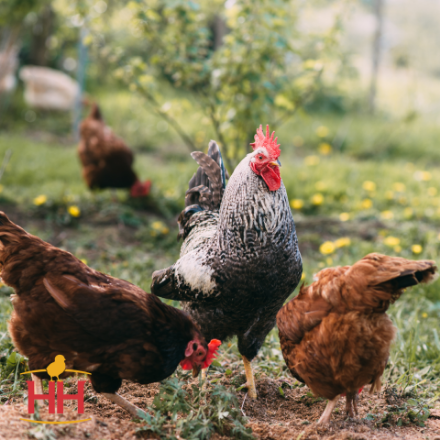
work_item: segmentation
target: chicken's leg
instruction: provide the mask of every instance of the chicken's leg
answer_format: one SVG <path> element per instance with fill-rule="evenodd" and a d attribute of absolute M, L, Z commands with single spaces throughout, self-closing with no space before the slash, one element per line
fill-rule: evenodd
<path fill-rule="evenodd" d="M 32 380 L 35 384 L 35 389 L 34 387 L 35 393 L 36 394 L 43 394 L 43 392 L 42 379 L 35 375 L 36 374 L 31 373 L 31 376 Z"/>
<path fill-rule="evenodd" d="M 333 409 L 334 409 L 339 399 L 340 395 L 337 395 L 333 400 L 329 400 L 325 409 L 318 422 L 318 424 L 328 424 L 330 421 Z"/>
<path fill-rule="evenodd" d="M 346 413 L 348 417 L 353 418 L 357 415 L 358 415 L 357 403 L 358 397 L 358 392 L 356 391 L 354 392 L 347 392 L 346 395 Z"/>
<path fill-rule="evenodd" d="M 248 394 L 251 399 L 256 399 L 257 397 L 257 393 L 255 385 L 254 379 L 251 362 L 244 356 L 242 356 L 244 364 L 245 372 L 247 381 L 245 385 L 243 386 L 248 388 Z"/>
<path fill-rule="evenodd" d="M 128 412 L 134 417 L 139 417 L 139 411 L 145 414 L 145 412 L 139 408 L 132 404 L 121 396 L 115 393 L 103 393 L 101 394 L 114 403 L 120 406 Z"/>
<path fill-rule="evenodd" d="M 201 370 L 201 376 L 202 386 L 201 390 L 204 391 L 205 391 L 207 383 L 207 376 L 208 368 L 204 369 Z"/>

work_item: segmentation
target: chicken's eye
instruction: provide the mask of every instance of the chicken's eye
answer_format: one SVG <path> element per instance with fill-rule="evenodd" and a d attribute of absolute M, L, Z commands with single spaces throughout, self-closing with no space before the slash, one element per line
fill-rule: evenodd
<path fill-rule="evenodd" d="M 200 352 L 196 355 L 200 356 L 204 353 Z"/>
<path fill-rule="evenodd" d="M 263 160 L 263 156 L 261 155 L 259 155 L 258 158 L 259 160 Z"/>

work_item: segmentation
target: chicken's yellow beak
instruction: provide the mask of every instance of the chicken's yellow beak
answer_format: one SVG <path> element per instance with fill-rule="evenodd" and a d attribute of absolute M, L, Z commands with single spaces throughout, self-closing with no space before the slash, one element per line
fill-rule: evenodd
<path fill-rule="evenodd" d="M 277 161 L 271 161 L 270 163 L 269 161 L 269 166 L 275 167 L 279 167 L 280 165 L 281 164 Z"/>
<path fill-rule="evenodd" d="M 193 378 L 197 377 L 199 374 L 201 370 L 201 366 L 199 365 L 194 364 L 193 367 Z"/>

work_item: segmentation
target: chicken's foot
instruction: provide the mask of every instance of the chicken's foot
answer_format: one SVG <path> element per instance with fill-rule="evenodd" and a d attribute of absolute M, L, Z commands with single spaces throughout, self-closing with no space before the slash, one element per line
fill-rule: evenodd
<path fill-rule="evenodd" d="M 358 414 L 357 404 L 358 396 L 358 392 L 356 391 L 354 392 L 347 392 L 346 395 L 346 412 L 349 418 L 354 418 L 356 414 L 357 416 Z"/>
<path fill-rule="evenodd" d="M 337 395 L 333 400 L 329 400 L 325 409 L 318 422 L 318 424 L 328 424 L 330 421 L 331 416 L 334 409 L 339 399 L 340 395 Z"/>
<path fill-rule="evenodd" d="M 244 356 L 242 356 L 244 364 L 245 372 L 247 381 L 245 385 L 242 386 L 248 388 L 248 394 L 251 399 L 257 399 L 257 393 L 255 384 L 254 379 L 251 362 Z"/>
<path fill-rule="evenodd" d="M 34 391 L 35 389 L 35 394 L 43 394 L 43 390 L 42 379 L 35 375 L 36 374 L 31 373 L 31 376 L 32 380 L 35 384 L 34 387 L 35 385 Z"/>
<path fill-rule="evenodd" d="M 146 414 L 145 413 L 145 412 L 136 406 L 132 404 L 127 400 L 118 394 L 116 393 L 102 393 L 102 395 L 114 403 L 120 406 L 128 412 L 134 417 L 138 418 L 139 416 L 139 412 Z"/>

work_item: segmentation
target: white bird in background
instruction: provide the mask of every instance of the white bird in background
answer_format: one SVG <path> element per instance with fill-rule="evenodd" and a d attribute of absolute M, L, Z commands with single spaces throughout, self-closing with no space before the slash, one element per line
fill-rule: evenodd
<path fill-rule="evenodd" d="M 40 109 L 49 110 L 67 111 L 73 109 L 76 97 L 79 92 L 79 86 L 77 82 L 67 75 L 62 72 L 52 69 L 44 67 L 30 66 L 25 66 L 20 71 L 20 77 L 25 84 L 24 98 L 26 103 L 31 107 Z"/>

